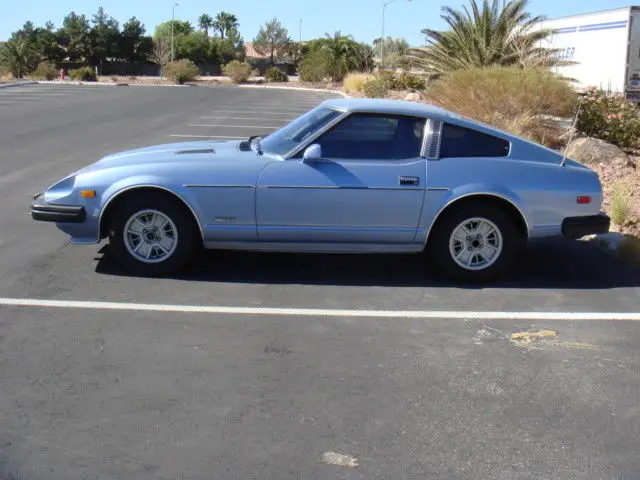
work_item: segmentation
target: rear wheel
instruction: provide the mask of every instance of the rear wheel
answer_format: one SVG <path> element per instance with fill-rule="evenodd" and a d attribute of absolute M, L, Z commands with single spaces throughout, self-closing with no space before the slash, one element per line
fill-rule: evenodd
<path fill-rule="evenodd" d="M 488 281 L 497 279 L 511 267 L 524 242 L 524 238 L 509 213 L 495 204 L 480 202 L 476 204 L 468 203 L 444 213 L 443 217 L 438 221 L 428 248 L 438 266 L 447 275 L 455 279 L 465 281 Z"/>
<path fill-rule="evenodd" d="M 129 272 L 142 275 L 163 275 L 175 273 L 185 266 L 192 256 L 198 244 L 197 229 L 189 212 L 176 200 L 164 194 L 149 192 L 127 199 L 126 203 L 117 206 L 110 220 L 108 233 L 112 252 L 119 264 Z"/>

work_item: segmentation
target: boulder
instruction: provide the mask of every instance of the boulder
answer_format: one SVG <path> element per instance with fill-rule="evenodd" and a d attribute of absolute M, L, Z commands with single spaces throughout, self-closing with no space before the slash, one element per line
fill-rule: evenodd
<path fill-rule="evenodd" d="M 421 98 L 420 94 L 416 92 L 412 92 L 412 93 L 407 94 L 404 99 L 406 101 L 420 101 L 421 99 Z"/>
<path fill-rule="evenodd" d="M 573 140 L 569 146 L 566 153 L 567 157 L 586 164 L 595 163 L 601 163 L 613 166 L 628 167 L 635 168 L 635 164 L 626 153 L 616 146 L 600 139 L 589 137 L 584 137 Z"/>

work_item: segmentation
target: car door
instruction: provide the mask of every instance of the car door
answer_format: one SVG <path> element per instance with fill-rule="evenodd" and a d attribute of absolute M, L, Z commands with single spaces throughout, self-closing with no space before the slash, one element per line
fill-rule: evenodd
<path fill-rule="evenodd" d="M 259 240 L 272 242 L 356 243 L 365 244 L 409 244 L 415 238 L 424 198 L 426 179 L 426 161 L 421 155 L 426 118 L 400 115 L 361 113 L 352 113 L 311 143 L 319 145 L 322 151 L 321 158 L 311 161 L 304 160 L 302 151 L 290 159 L 272 162 L 267 165 L 258 182 L 256 200 L 256 214 Z"/>

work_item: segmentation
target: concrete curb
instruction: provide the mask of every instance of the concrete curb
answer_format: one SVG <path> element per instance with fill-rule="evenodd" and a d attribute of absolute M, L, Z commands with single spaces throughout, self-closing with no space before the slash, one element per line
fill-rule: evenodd
<path fill-rule="evenodd" d="M 0 89 L 4 88 L 19 87 L 27 85 L 33 85 L 39 83 L 36 81 L 24 81 L 26 82 L 21 82 L 5 84 L 0 84 Z"/>
<path fill-rule="evenodd" d="M 584 237 L 583 240 L 598 248 L 604 252 L 612 256 L 625 263 L 635 266 L 640 266 L 640 238 L 631 235 L 627 235 L 615 232 L 598 235 L 592 235 Z"/>
<path fill-rule="evenodd" d="M 316 88 L 298 87 L 282 86 L 262 85 L 236 85 L 240 88 L 268 89 L 294 90 L 301 91 L 305 91 L 327 93 L 334 93 L 342 96 L 346 98 L 350 98 L 347 94 L 341 91 L 337 91 L 325 89 Z"/>
<path fill-rule="evenodd" d="M 87 85 L 92 86 L 115 87 L 119 85 L 115 84 L 111 84 L 96 82 L 75 81 L 59 80 L 55 80 L 51 81 L 35 81 L 34 83 L 38 84 L 47 85 Z"/>

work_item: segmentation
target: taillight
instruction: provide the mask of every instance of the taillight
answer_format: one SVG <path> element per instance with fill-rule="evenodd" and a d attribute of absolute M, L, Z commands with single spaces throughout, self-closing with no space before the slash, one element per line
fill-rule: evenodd
<path fill-rule="evenodd" d="M 593 199 L 589 196 L 578 196 L 577 199 L 577 203 L 580 204 L 590 204 L 592 200 Z"/>

